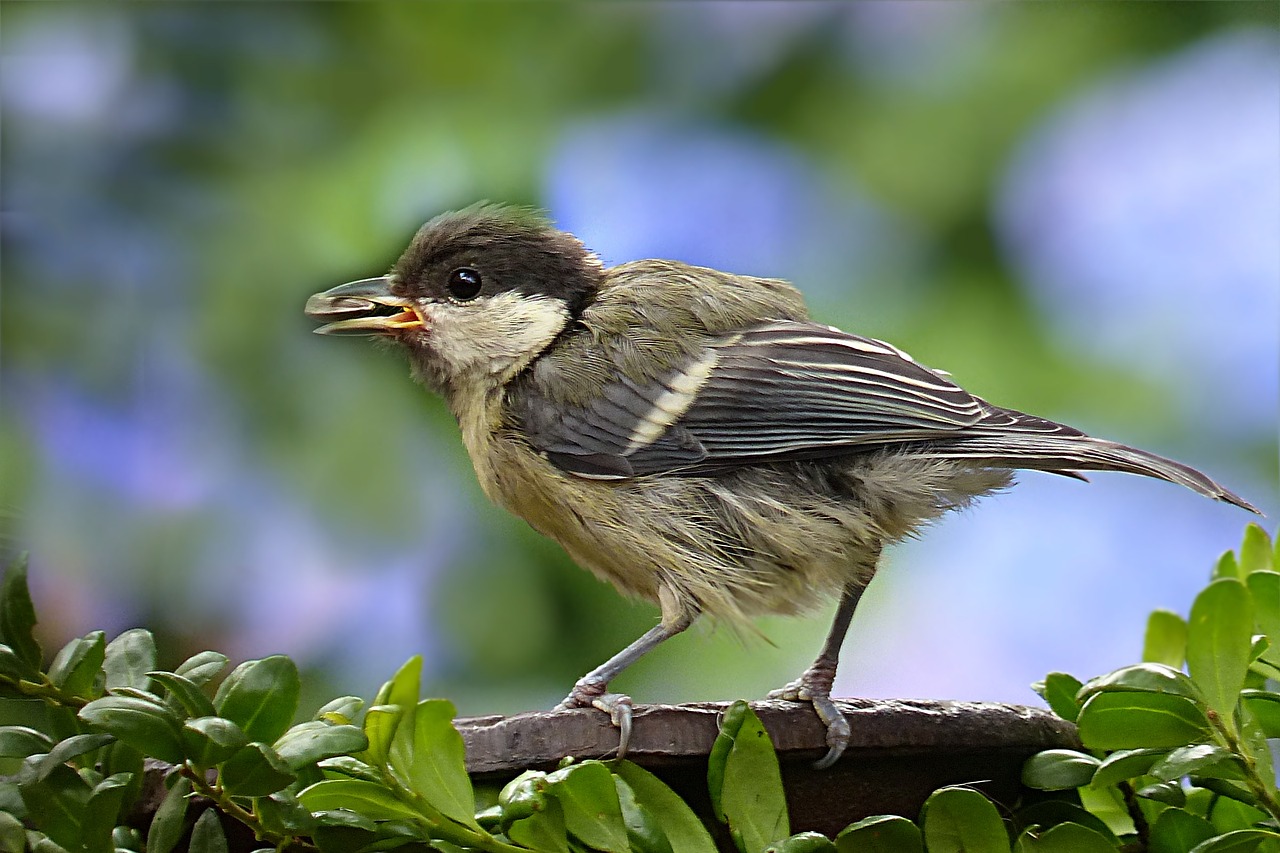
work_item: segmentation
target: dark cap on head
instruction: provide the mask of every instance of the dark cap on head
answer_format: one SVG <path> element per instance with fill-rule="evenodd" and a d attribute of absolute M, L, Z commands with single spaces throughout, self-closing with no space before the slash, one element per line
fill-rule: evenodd
<path fill-rule="evenodd" d="M 397 291 L 407 296 L 418 295 L 446 298 L 442 285 L 450 271 L 464 266 L 480 271 L 485 293 L 492 294 L 508 291 L 559 299 L 567 304 L 571 316 L 577 316 L 594 297 L 603 269 L 598 259 L 574 235 L 558 230 L 544 214 L 533 209 L 481 203 L 434 217 L 420 229 L 393 268 Z"/>

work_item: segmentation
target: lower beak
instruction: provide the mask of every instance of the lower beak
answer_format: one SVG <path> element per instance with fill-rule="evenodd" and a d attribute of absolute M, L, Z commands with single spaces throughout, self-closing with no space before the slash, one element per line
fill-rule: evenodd
<path fill-rule="evenodd" d="M 313 331 L 318 334 L 335 335 L 365 335 L 392 334 L 399 331 L 424 326 L 423 319 L 409 300 L 392 294 L 388 277 L 384 276 L 348 283 L 309 297 L 304 310 L 307 316 L 326 323 Z"/>

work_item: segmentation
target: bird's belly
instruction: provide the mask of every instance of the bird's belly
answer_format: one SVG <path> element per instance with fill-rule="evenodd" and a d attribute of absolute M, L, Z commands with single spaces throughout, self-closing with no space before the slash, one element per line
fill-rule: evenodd
<path fill-rule="evenodd" d="M 691 613 L 706 612 L 735 621 L 764 613 L 797 613 L 816 607 L 848 583 L 870 580 L 879 547 L 873 521 L 857 503 L 796 486 L 783 501 L 768 484 L 741 477 L 652 477 L 621 481 L 590 480 L 567 474 L 511 439 L 493 454 L 485 489 L 497 503 L 530 523 L 535 529 L 560 543 L 574 560 L 626 594 L 655 602 L 664 587 Z"/>

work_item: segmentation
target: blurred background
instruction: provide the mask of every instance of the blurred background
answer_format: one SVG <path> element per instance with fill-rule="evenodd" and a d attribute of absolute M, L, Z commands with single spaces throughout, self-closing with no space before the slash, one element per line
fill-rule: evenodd
<path fill-rule="evenodd" d="M 423 219 L 480 198 L 541 206 L 611 263 L 656 256 L 796 281 L 819 320 L 892 341 L 984 397 L 1178 458 L 1209 472 L 1276 517 L 1280 307 L 1280 36 L 1274 4 L 721 3 L 709 4 L 4 4 L 0 44 L 2 301 L 0 305 L 0 552 L 27 550 L 46 649 L 93 629 L 153 628 L 168 665 L 209 646 L 245 659 L 283 651 L 308 670 L 306 712 L 338 693 L 371 694 L 410 654 L 424 654 L 429 692 L 453 698 L 464 715 L 550 707 L 578 677 L 655 623 L 656 607 L 623 601 L 522 524 L 483 501 L 446 408 L 410 381 L 398 355 L 360 340 L 316 338 L 300 310 L 309 293 L 386 270 Z M 1247 515 L 1164 483 L 1101 473 L 1091 485 L 1029 473 L 1019 486 L 889 552 L 846 643 L 837 694 L 1038 701 L 1027 685 L 1053 669 L 1088 676 L 1138 659 L 1145 613 L 1158 606 L 1185 612 L 1221 551 L 1237 546 Z M 703 625 L 667 644 L 616 682 L 642 702 L 758 697 L 796 675 L 815 655 L 832 608 L 809 619 L 761 619 L 757 638 Z"/>

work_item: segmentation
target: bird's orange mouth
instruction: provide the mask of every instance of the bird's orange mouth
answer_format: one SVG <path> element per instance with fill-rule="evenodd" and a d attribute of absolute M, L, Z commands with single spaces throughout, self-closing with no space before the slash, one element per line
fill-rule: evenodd
<path fill-rule="evenodd" d="M 410 329 L 426 327 L 425 320 L 416 307 L 407 299 L 390 293 L 388 277 L 378 277 L 349 283 L 311 296 L 306 303 L 305 313 L 311 318 L 328 322 L 314 330 L 317 334 L 336 335 L 366 335 L 393 334 Z"/>

